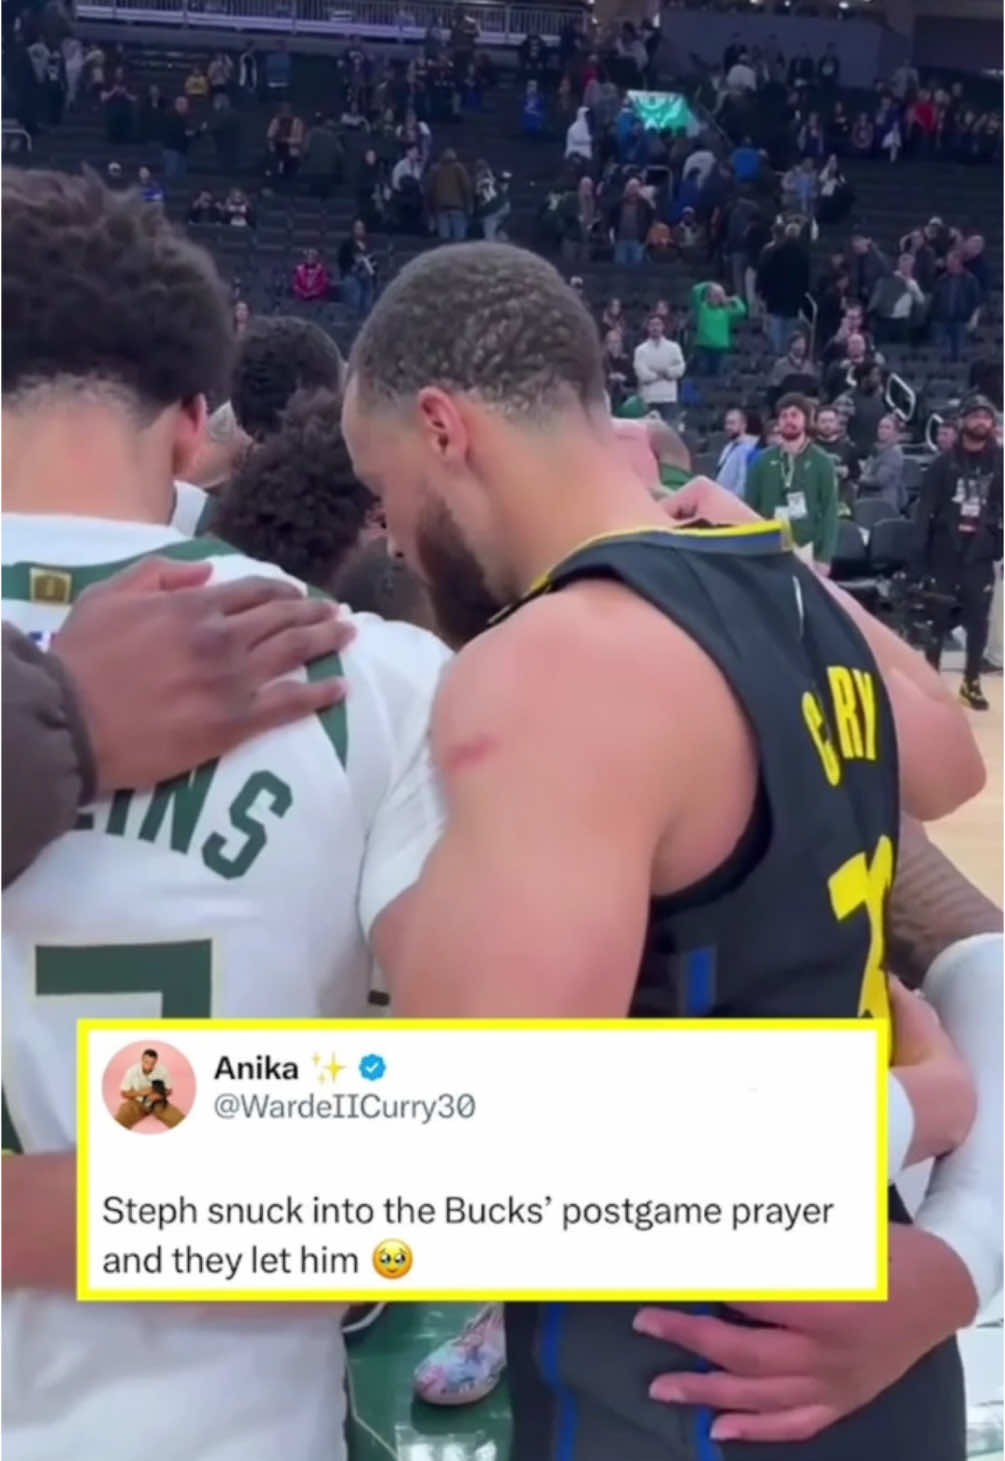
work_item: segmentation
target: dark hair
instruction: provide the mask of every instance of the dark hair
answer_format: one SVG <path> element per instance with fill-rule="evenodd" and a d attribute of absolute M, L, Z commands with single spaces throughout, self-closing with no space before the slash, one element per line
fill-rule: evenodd
<path fill-rule="evenodd" d="M 803 413 L 807 426 L 813 422 L 813 406 L 806 396 L 793 392 L 782 396 L 777 402 L 773 419 L 777 420 L 786 408 L 797 408 Z"/>
<path fill-rule="evenodd" d="M 152 1048 L 147 1048 L 142 1053 L 142 1058 L 149 1056 L 154 1058 L 156 1060 L 158 1057 L 158 1052 Z"/>
<path fill-rule="evenodd" d="M 735 411 L 743 417 L 745 424 L 748 422 L 748 413 L 746 407 L 740 404 L 734 403 L 727 407 L 725 415 Z"/>
<path fill-rule="evenodd" d="M 374 498 L 355 476 L 340 426 L 340 397 L 333 391 L 299 392 L 290 402 L 277 430 L 260 447 L 248 453 L 221 497 L 213 533 L 254 558 L 273 562 L 292 575 L 317 588 L 330 592 L 334 575 L 356 542 Z"/>
<path fill-rule="evenodd" d="M 434 628 L 433 612 L 423 585 L 403 560 L 389 554 L 386 539 L 379 538 L 361 546 L 351 554 L 336 575 L 332 590 L 336 598 L 358 612 L 375 613 L 386 619 L 399 620 L 426 628 Z"/>
<path fill-rule="evenodd" d="M 232 325 L 226 291 L 210 256 L 171 224 L 160 209 L 151 209 L 137 192 L 113 192 L 90 170 L 80 176 L 5 168 L 2 182 L 3 330 L 2 388 L 5 395 L 61 377 L 105 382 L 128 393 L 144 411 L 158 412 L 168 406 L 218 391 L 227 381 L 232 346 Z"/>
<path fill-rule="evenodd" d="M 480 242 L 445 247 L 419 255 L 398 274 L 379 299 L 356 339 L 348 366 L 364 405 L 395 404 L 428 386 L 469 393 L 506 414 L 536 421 L 574 402 L 588 409 L 604 407 L 604 375 L 599 334 L 582 300 L 541 257 L 510 245 Z"/>
<path fill-rule="evenodd" d="M 231 393 L 231 403 L 238 423 L 248 436 L 260 441 L 278 429 L 282 413 L 298 391 L 322 389 L 340 392 L 345 364 L 336 343 L 315 323 L 292 316 L 255 318 L 239 341 Z"/>

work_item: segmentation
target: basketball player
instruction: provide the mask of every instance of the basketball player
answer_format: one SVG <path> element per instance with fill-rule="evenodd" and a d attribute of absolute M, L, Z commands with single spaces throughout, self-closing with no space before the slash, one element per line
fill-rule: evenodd
<path fill-rule="evenodd" d="M 457 607 L 512 608 L 455 659 L 437 701 L 431 735 L 448 802 L 447 829 L 418 881 L 376 932 L 376 949 L 401 1015 L 887 1015 L 883 936 L 899 821 L 898 767 L 905 806 L 925 818 L 942 814 L 981 788 L 984 767 L 957 708 L 915 653 L 841 601 L 785 549 L 777 526 L 750 523 L 740 531 L 670 531 L 642 481 L 625 469 L 607 417 L 596 329 L 581 304 L 543 260 L 504 246 L 483 244 L 439 250 L 410 264 L 389 286 L 360 332 L 350 363 L 343 419 L 357 474 L 384 502 L 390 534 L 426 580 L 440 622 Z M 667 1363 L 666 1347 L 631 1331 L 634 1309 L 612 1304 L 516 1308 L 508 1341 L 517 1461 L 665 1461 L 711 1455 L 707 1416 L 652 1403 L 646 1385 Z M 955 1461 L 962 1453 L 960 1362 L 953 1342 L 941 1344 L 845 1421 L 838 1454 L 828 1433 L 759 1454 L 769 1461 L 892 1455 L 886 1439 L 896 1434 L 905 1461 Z"/>
<path fill-rule="evenodd" d="M 120 1461 L 162 1452 L 213 1461 L 341 1461 L 344 1410 L 339 1310 L 208 1318 L 203 1310 L 163 1306 L 153 1322 L 143 1306 L 79 1306 L 75 1300 L 75 1028 L 82 1014 L 315 1017 L 365 1013 L 370 965 L 365 939 L 398 894 L 414 880 L 439 826 L 438 805 L 425 748 L 429 708 L 447 650 L 420 629 L 370 619 L 343 654 L 309 666 L 312 677 L 345 676 L 346 704 L 271 733 L 152 790 L 101 795 L 4 893 L 4 1144 L 4 1190 L 4 1452 L 9 1461 L 51 1461 L 73 1455 Z M 57 630 L 78 592 L 141 555 L 210 559 L 216 582 L 278 572 L 206 539 L 195 545 L 169 526 L 174 491 L 200 438 L 205 396 L 227 359 L 230 310 L 212 262 L 134 195 L 110 194 L 97 179 L 8 169 L 3 178 L 3 615 L 29 633 Z"/>

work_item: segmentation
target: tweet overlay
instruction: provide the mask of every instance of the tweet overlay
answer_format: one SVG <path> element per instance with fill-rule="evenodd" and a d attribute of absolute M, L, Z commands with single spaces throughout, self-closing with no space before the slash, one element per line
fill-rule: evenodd
<path fill-rule="evenodd" d="M 870 1021 L 425 1022 L 423 1021 L 81 1021 L 79 1038 L 78 1295 L 82 1300 L 249 1301 L 568 1299 L 883 1299 L 886 1295 L 886 1024 Z M 139 1125 L 170 1138 L 138 1141 Z"/>

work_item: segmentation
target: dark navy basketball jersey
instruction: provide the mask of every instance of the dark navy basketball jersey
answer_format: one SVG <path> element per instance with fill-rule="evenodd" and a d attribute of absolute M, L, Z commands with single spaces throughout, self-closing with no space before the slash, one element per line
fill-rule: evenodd
<path fill-rule="evenodd" d="M 895 868 L 899 815 L 897 747 L 892 713 L 876 663 L 862 635 L 812 571 L 795 557 L 777 523 L 732 529 L 657 530 L 606 536 L 586 544 L 562 562 L 527 597 L 593 578 L 619 582 L 678 624 L 715 661 L 745 712 L 757 742 L 761 777 L 748 829 L 727 861 L 690 889 L 651 900 L 645 949 L 630 1011 L 635 1017 L 814 1017 L 887 1016 L 884 925 Z M 941 1346 L 872 1403 L 812 1441 L 774 1446 L 711 1442 L 709 1413 L 660 1405 L 647 1397 L 648 1384 L 661 1372 L 695 1367 L 695 1358 L 632 1333 L 632 1304 L 508 1305 L 509 1366 L 515 1416 L 513 1461 L 734 1461 L 962 1461 L 964 1454 L 962 1379 L 955 1343 Z M 907 1220 L 895 1194 L 891 1193 L 891 1219 Z"/>

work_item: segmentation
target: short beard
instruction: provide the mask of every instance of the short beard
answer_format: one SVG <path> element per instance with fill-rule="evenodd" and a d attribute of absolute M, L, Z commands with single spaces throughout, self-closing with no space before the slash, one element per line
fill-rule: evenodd
<path fill-rule="evenodd" d="M 453 517 L 443 502 L 433 501 L 420 513 L 416 534 L 416 551 L 421 576 L 426 586 L 439 632 L 451 648 L 459 649 L 486 629 L 492 619 L 505 605 L 490 592 L 482 568 L 464 541 Z"/>

